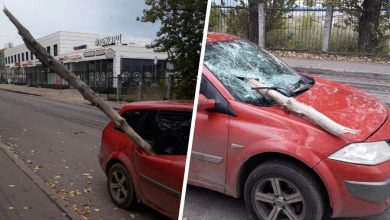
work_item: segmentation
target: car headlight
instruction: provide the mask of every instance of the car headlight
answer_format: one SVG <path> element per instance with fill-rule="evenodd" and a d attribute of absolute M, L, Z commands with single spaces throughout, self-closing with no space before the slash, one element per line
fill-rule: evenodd
<path fill-rule="evenodd" d="M 372 142 L 354 143 L 350 144 L 334 153 L 328 158 L 330 159 L 358 164 L 367 165 L 375 165 L 390 160 L 390 146 L 389 142 L 385 141 L 380 141 L 376 142 Z"/>

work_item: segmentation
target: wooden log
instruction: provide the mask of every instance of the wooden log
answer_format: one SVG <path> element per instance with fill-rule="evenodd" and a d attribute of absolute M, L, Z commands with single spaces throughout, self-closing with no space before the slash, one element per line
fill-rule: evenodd
<path fill-rule="evenodd" d="M 249 79 L 247 78 L 243 80 L 263 95 L 273 100 L 278 104 L 282 106 L 286 109 L 299 115 L 301 115 L 309 119 L 313 122 L 318 125 L 325 130 L 330 133 L 337 136 L 341 136 L 348 133 L 353 134 L 357 134 L 360 130 L 356 130 L 345 127 L 337 123 L 312 107 L 304 104 L 298 101 L 292 97 L 288 97 L 275 90 L 271 89 L 265 89 L 266 86 L 262 83 L 254 79 Z M 264 88 L 258 88 L 262 86 Z"/>
<path fill-rule="evenodd" d="M 152 153 L 152 149 L 149 143 L 147 142 L 132 129 L 128 124 L 125 119 L 120 116 L 109 104 L 102 99 L 87 85 L 74 74 L 57 61 L 54 57 L 49 54 L 44 47 L 37 42 L 31 34 L 13 15 L 10 11 L 5 8 L 3 10 L 6 15 L 15 26 L 26 45 L 29 50 L 34 53 L 39 60 L 53 71 L 59 75 L 80 92 L 83 97 L 90 102 L 93 106 L 97 106 L 101 111 L 113 121 L 116 127 L 121 129 L 124 133 L 143 149 L 147 153 Z"/>

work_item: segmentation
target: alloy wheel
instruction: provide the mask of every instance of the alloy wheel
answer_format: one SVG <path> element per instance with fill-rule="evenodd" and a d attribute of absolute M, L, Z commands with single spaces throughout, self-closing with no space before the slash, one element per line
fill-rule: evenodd
<path fill-rule="evenodd" d="M 270 177 L 258 181 L 257 185 L 253 188 L 252 195 L 252 202 L 256 208 L 255 210 L 259 216 L 260 216 L 264 219 L 271 220 L 283 219 L 296 220 L 304 219 L 305 215 L 305 204 L 304 199 L 302 195 L 296 186 L 289 181 L 281 178 L 275 177 Z"/>
<path fill-rule="evenodd" d="M 117 170 L 113 172 L 111 177 L 109 181 L 109 186 L 111 193 L 112 197 L 115 201 L 119 203 L 123 203 L 125 201 L 129 191 L 128 186 L 127 180 L 125 174 L 121 171 Z"/>

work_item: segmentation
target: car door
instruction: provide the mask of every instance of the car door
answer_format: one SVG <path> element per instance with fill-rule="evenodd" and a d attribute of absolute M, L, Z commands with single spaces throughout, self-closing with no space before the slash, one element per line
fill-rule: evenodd
<path fill-rule="evenodd" d="M 227 159 L 228 136 L 230 116 L 228 103 L 211 82 L 203 75 L 201 82 L 200 93 L 209 99 L 214 99 L 216 103 L 215 109 L 202 111 L 200 109 L 197 113 L 196 119 L 190 165 L 189 174 L 189 180 L 190 184 L 206 187 L 217 191 L 224 192 L 225 188 L 226 170 L 228 158 Z"/>
<path fill-rule="evenodd" d="M 146 154 L 141 148 L 135 144 L 134 153 L 134 162 L 140 185 L 140 188 L 144 197 L 144 202 L 172 218 L 177 218 L 180 206 L 180 202 L 184 173 L 186 158 L 186 154 L 176 155 Z M 162 132 L 162 126 L 171 127 L 171 121 L 158 118 L 159 111 L 153 110 L 148 112 L 145 121 L 145 126 L 140 134 L 143 138 L 151 142 L 152 146 L 156 142 L 155 139 L 160 136 L 164 136 L 165 133 Z M 188 134 L 191 118 L 191 113 L 186 117 L 189 117 Z M 185 144 L 186 146 L 188 143 L 188 138 Z M 169 151 L 170 153 L 174 153 L 173 151 Z"/>

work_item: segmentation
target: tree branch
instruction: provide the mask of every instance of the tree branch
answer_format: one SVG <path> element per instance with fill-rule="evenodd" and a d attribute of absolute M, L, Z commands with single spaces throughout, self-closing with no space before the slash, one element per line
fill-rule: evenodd
<path fill-rule="evenodd" d="M 284 107 L 290 111 L 306 117 L 319 126 L 330 133 L 336 136 L 341 136 L 347 133 L 356 134 L 360 131 L 356 130 L 345 127 L 337 123 L 315 109 L 302 103 L 297 101 L 295 98 L 287 97 L 277 91 L 268 89 L 261 88 L 266 86 L 254 79 L 249 79 L 247 78 L 243 80 L 263 95 L 272 99 L 278 104 Z"/>
<path fill-rule="evenodd" d="M 61 64 L 52 56 L 48 53 L 44 47 L 37 42 L 31 34 L 13 15 L 13 14 L 4 7 L 3 11 L 10 20 L 15 26 L 18 30 L 19 35 L 21 36 L 27 47 L 31 52 L 33 52 L 40 61 L 63 78 L 71 85 L 78 90 L 85 99 L 91 102 L 92 105 L 96 106 L 112 120 L 117 128 L 119 128 L 130 138 L 143 149 L 146 153 L 152 153 L 152 149 L 149 143 L 148 143 L 133 130 L 128 124 L 125 119 L 120 116 L 111 106 L 102 99 L 96 95 L 96 93 L 73 73 L 71 72 Z"/>

